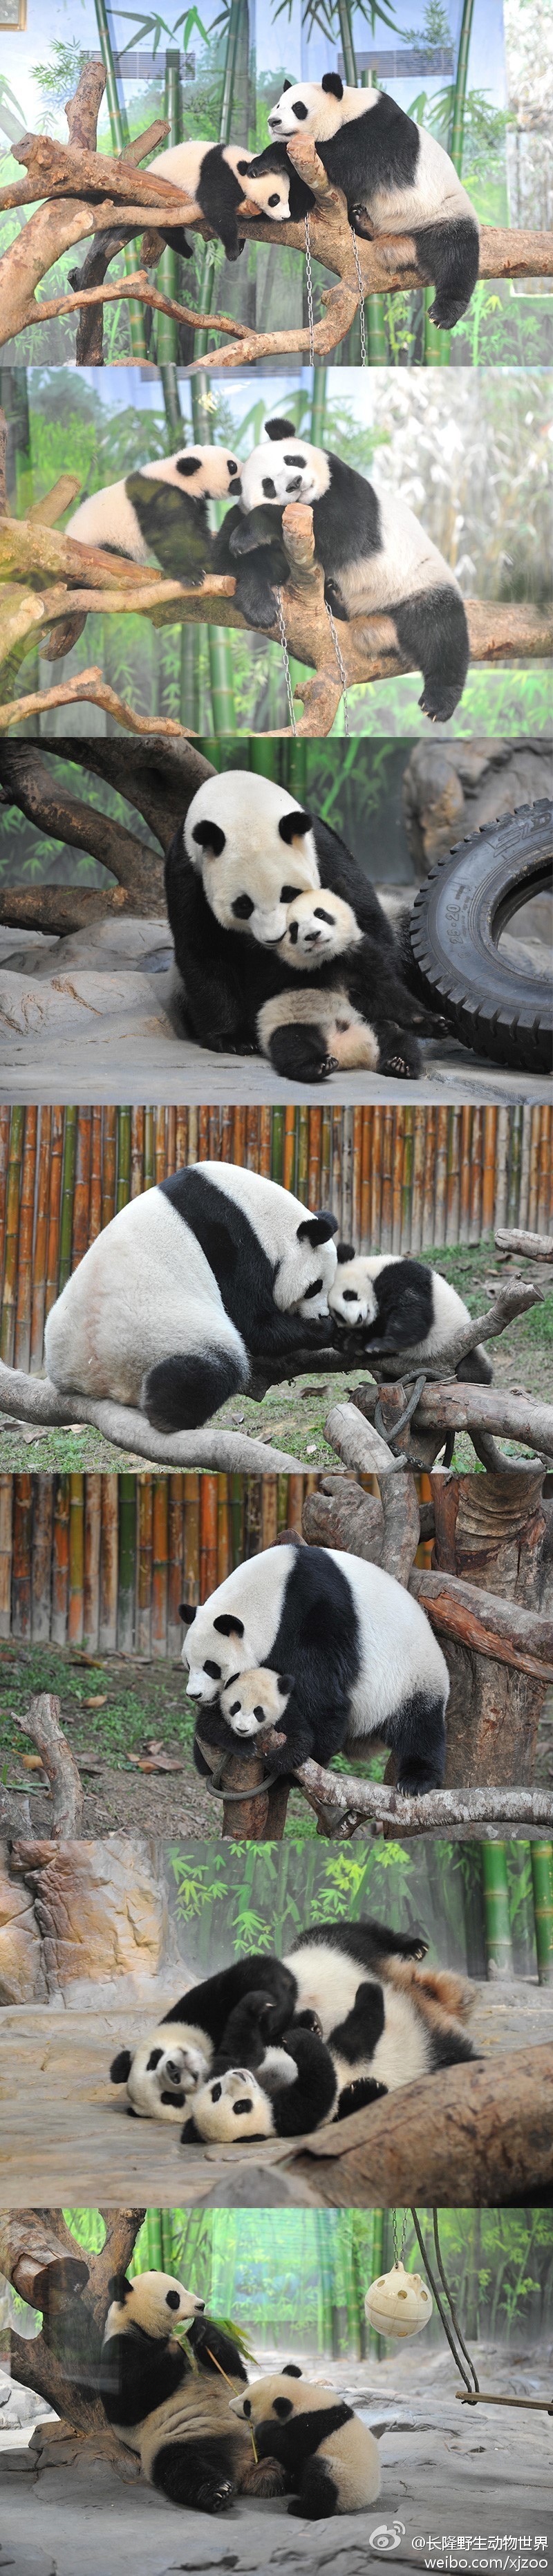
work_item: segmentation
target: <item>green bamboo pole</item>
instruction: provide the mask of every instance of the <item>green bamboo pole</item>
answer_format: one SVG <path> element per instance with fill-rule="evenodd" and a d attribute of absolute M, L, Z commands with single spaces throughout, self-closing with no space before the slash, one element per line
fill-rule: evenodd
<path fill-rule="evenodd" d="M 171 361 L 167 363 L 160 363 L 159 370 L 163 393 L 165 411 L 168 428 L 180 439 L 182 428 L 182 412 L 177 368 L 176 364 Z"/>
<path fill-rule="evenodd" d="M 368 361 L 371 366 L 387 365 L 388 355 L 382 295 L 371 295 L 366 299 L 365 312 Z M 361 74 L 361 86 L 367 89 L 373 86 L 372 72 L 367 68 Z"/>
<path fill-rule="evenodd" d="M 118 1568 L 117 1641 L 119 1653 L 132 1654 L 134 1639 L 135 1586 L 136 1564 L 136 1513 L 137 1483 L 134 1475 L 121 1474 L 119 1478 L 119 1545 Z"/>
<path fill-rule="evenodd" d="M 230 0 L 218 140 L 223 146 L 231 140 L 235 76 L 239 44 L 243 0 Z M 210 253 L 211 246 L 206 246 L 202 265 L 198 296 L 199 309 L 208 313 L 212 306 L 215 278 L 214 266 Z M 204 331 L 196 335 L 196 353 L 198 357 L 205 356 L 208 343 L 208 333 Z"/>
<path fill-rule="evenodd" d="M 474 0 L 464 0 L 448 143 L 449 154 L 460 177 L 462 168 L 464 137 L 464 120 L 467 88 L 468 64 L 473 14 Z"/>
<path fill-rule="evenodd" d="M 180 69 L 180 50 L 167 49 L 165 57 L 164 115 L 170 125 L 165 148 L 179 144 L 181 137 Z M 179 357 L 178 324 L 166 314 L 158 313 L 156 317 L 156 356 L 160 368 L 174 367 Z M 177 252 L 166 246 L 159 264 L 157 281 L 160 292 L 173 300 L 178 300 L 178 265 Z"/>
<path fill-rule="evenodd" d="M 122 152 L 130 139 L 125 107 L 120 101 L 105 0 L 95 0 L 99 39 L 106 76 L 106 96 L 110 120 L 112 148 L 114 152 Z M 146 363 L 148 357 L 142 308 L 134 299 L 127 304 L 132 359 L 137 363 Z M 123 248 L 123 262 L 126 275 L 131 274 L 136 266 L 136 252 L 133 243 L 128 243 Z"/>
<path fill-rule="evenodd" d="M 326 417 L 327 385 L 327 378 L 328 372 L 325 366 L 316 366 L 313 373 L 310 440 L 313 445 L 320 445 L 324 437 Z"/>
<path fill-rule="evenodd" d="M 530 1845 L 538 1974 L 539 1984 L 553 1983 L 553 1842 L 534 1842 Z"/>
<path fill-rule="evenodd" d="M 64 1138 L 62 1176 L 58 1294 L 60 1294 L 70 1275 L 71 1264 L 77 1125 L 77 1111 L 75 1106 L 67 1106 L 64 1115 Z"/>
<path fill-rule="evenodd" d="M 507 1851 L 505 1843 L 494 1841 L 481 1846 L 482 1883 L 484 1907 L 484 1932 L 488 1978 L 502 1979 L 511 1977 L 513 1971 L 507 1871 Z"/>
<path fill-rule="evenodd" d="M 372 2216 L 371 2277 L 374 2281 L 380 2277 L 383 2267 L 384 2235 L 384 2211 L 380 2208 L 374 2208 Z M 369 2330 L 369 2349 L 378 2360 L 382 2360 L 386 2351 L 385 2339 L 371 2326 Z"/>
<path fill-rule="evenodd" d="M 236 733 L 236 722 L 233 687 L 231 638 L 227 630 L 210 624 L 206 628 L 208 647 L 213 730 L 216 737 Z M 194 437 L 198 443 L 212 443 L 212 416 L 206 402 L 209 386 L 207 374 L 202 371 L 191 379 L 192 410 Z"/>

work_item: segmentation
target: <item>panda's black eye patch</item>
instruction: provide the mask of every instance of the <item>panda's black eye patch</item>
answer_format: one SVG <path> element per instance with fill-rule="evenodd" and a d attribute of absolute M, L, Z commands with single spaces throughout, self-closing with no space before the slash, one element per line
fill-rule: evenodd
<path fill-rule="evenodd" d="M 314 917 L 328 923 L 331 927 L 334 925 L 334 916 L 327 911 L 321 906 L 315 908 L 314 913 Z"/>
<path fill-rule="evenodd" d="M 307 106 L 302 102 L 301 101 L 293 103 L 293 112 L 299 120 L 303 120 L 307 117 L 308 111 Z"/>
<path fill-rule="evenodd" d="M 297 454 L 285 454 L 283 460 L 286 466 L 305 466 L 307 461 L 305 455 L 301 453 Z"/>
<path fill-rule="evenodd" d="M 322 1290 L 323 1286 L 323 1280 L 320 1276 L 309 1287 L 304 1290 L 304 1298 L 312 1298 Z"/>
<path fill-rule="evenodd" d="M 231 458 L 227 458 L 227 470 L 230 476 L 238 475 L 239 467 L 237 461 Z"/>
<path fill-rule="evenodd" d="M 263 1722 L 265 1717 L 265 1711 L 261 1705 L 256 1705 L 253 1712 L 256 1721 L 259 1723 Z"/>
<path fill-rule="evenodd" d="M 189 477 L 198 472 L 201 466 L 201 459 L 198 457 L 184 456 L 176 459 L 176 469 L 181 476 Z"/>
<path fill-rule="evenodd" d="M 358 1302 L 357 1296 L 357 1292 L 353 1290 L 347 1290 L 343 1292 L 343 1302 Z"/>
<path fill-rule="evenodd" d="M 207 1676 L 216 1680 L 221 1679 L 221 1668 L 215 1661 L 209 1660 L 205 1662 L 203 1669 Z"/>
<path fill-rule="evenodd" d="M 180 2297 L 179 2293 L 176 2289 L 169 2291 L 166 2296 L 166 2305 L 173 2310 L 178 2310 L 180 2303 Z"/>
<path fill-rule="evenodd" d="M 248 919 L 252 914 L 254 910 L 254 904 L 247 894 L 242 894 L 233 902 L 231 907 L 234 917 L 243 920 Z"/>
<path fill-rule="evenodd" d="M 291 926 L 289 933 L 290 944 L 297 944 L 298 938 L 298 925 L 295 921 Z"/>
<path fill-rule="evenodd" d="M 240 1712 L 241 1706 L 241 1702 L 239 1698 L 231 1704 L 229 1714 L 231 1717 Z"/>
<path fill-rule="evenodd" d="M 271 477 L 267 476 L 262 479 L 262 490 L 266 498 L 276 498 L 276 485 Z"/>
<path fill-rule="evenodd" d="M 251 2402 L 249 2399 L 245 2399 L 243 2405 L 243 2416 L 249 2419 L 251 2416 Z"/>
<path fill-rule="evenodd" d="M 235 2117 L 248 2114 L 253 2110 L 253 2102 L 247 2097 L 238 2101 L 233 2106 L 233 2112 Z"/>
<path fill-rule="evenodd" d="M 146 2071 L 155 2071 L 163 2055 L 161 2047 L 152 2049 L 148 2060 Z"/>
<path fill-rule="evenodd" d="M 280 200 L 278 191 L 269 198 L 268 204 L 270 208 L 279 204 Z"/>

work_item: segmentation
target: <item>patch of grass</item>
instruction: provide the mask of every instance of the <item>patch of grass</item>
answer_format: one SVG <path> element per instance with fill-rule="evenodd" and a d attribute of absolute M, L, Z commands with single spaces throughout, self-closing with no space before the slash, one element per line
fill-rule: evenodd
<path fill-rule="evenodd" d="M 138 1750 L 149 1735 L 159 1737 L 168 1748 L 191 1751 L 194 1728 L 194 1707 L 187 1699 L 177 1670 L 169 1663 L 139 1666 L 131 1661 L 127 1672 L 123 1663 L 103 1657 L 87 1666 L 71 1661 L 69 1654 L 53 1647 L 24 1646 L 19 1642 L 0 1648 L 0 1759 L 3 1770 L 8 1752 L 16 1764 L 18 1751 L 32 1750 L 31 1739 L 13 1730 L 12 1715 L 25 1716 L 32 1694 L 50 1691 L 60 1698 L 62 1723 L 67 1730 L 77 1763 L 86 1776 L 86 1752 L 102 1757 L 115 1769 L 127 1767 L 129 1753 Z M 86 1705 L 96 1695 L 106 1699 L 101 1708 Z"/>

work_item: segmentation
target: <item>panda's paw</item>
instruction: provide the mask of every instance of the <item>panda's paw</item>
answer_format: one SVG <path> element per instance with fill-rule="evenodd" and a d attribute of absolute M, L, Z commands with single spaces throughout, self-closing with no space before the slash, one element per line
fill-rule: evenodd
<path fill-rule="evenodd" d="M 440 330 L 451 331 L 467 310 L 467 299 L 452 301 L 441 300 L 437 297 L 433 307 L 429 309 L 429 318 L 434 323 L 434 327 Z"/>
<path fill-rule="evenodd" d="M 323 2040 L 323 2030 L 321 2021 L 318 2014 L 314 2009 L 306 2007 L 303 2011 L 294 2015 L 293 2020 L 290 2026 L 292 2030 L 301 2029 L 309 2031 L 319 2039 Z"/>
<path fill-rule="evenodd" d="M 439 680 L 427 680 L 418 703 L 431 723 L 446 723 L 453 714 L 457 705 L 460 692 L 455 689 L 446 690 Z"/>
<path fill-rule="evenodd" d="M 196 2498 L 196 2506 L 200 2510 L 212 2513 L 219 2513 L 229 2509 L 236 2495 L 236 2489 L 234 2483 L 231 2479 L 221 2480 L 217 2486 L 207 2483 L 199 2489 Z"/>
<path fill-rule="evenodd" d="M 331 1055 L 327 1055 L 321 1059 L 315 1077 L 323 1080 L 327 1078 L 335 1071 L 339 1070 L 338 1059 Z"/>
<path fill-rule="evenodd" d="M 398 1051 L 396 1054 L 390 1054 L 380 1065 L 380 1071 L 386 1076 L 394 1076 L 401 1079 L 411 1079 L 418 1071 L 418 1067 L 408 1060 L 406 1055 Z"/>
<path fill-rule="evenodd" d="M 418 1798 L 426 1796 L 441 1785 L 430 1771 L 425 1771 L 421 1764 L 411 1769 L 407 1768 L 398 1779 L 396 1785 L 397 1795 L 406 1798 Z"/>

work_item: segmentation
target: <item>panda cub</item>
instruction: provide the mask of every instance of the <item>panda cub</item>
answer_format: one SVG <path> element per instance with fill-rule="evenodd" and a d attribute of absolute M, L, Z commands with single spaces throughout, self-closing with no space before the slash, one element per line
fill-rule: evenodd
<path fill-rule="evenodd" d="M 333 453 L 305 443 L 286 420 L 275 419 L 265 424 L 270 450 L 263 441 L 247 458 L 237 481 L 245 523 L 231 511 L 219 532 L 217 570 L 240 571 L 235 599 L 250 624 L 270 628 L 276 621 L 275 591 L 290 575 L 280 569 L 282 514 L 288 503 L 305 502 L 312 506 L 316 558 L 325 574 L 325 599 L 336 618 L 348 621 L 387 615 L 394 626 L 399 655 L 409 668 L 420 668 L 425 683 L 419 704 L 432 721 L 446 722 L 453 714 L 463 692 L 470 657 L 466 614 L 456 577 L 410 508 L 394 492 L 379 493 L 368 480 Z"/>
<path fill-rule="evenodd" d="M 322 1080 L 335 1070 L 363 1067 L 402 1079 L 419 1075 L 422 1061 L 414 1030 L 439 1037 L 444 1023 L 430 1015 L 401 982 L 394 957 L 383 953 L 380 942 L 361 930 L 350 903 L 323 887 L 316 895 L 300 894 L 288 907 L 286 929 L 279 945 L 279 956 L 288 970 L 309 972 L 310 984 L 292 985 L 262 1004 L 257 1016 L 258 1047 L 281 1076 L 302 1081 Z M 339 962 L 340 977 L 332 971 Z"/>
<path fill-rule="evenodd" d="M 363 1347 L 367 1354 L 381 1358 L 407 1348 L 417 1364 L 430 1365 L 458 1329 L 470 1323 L 469 1311 L 454 1287 L 431 1266 L 411 1258 L 391 1254 L 357 1255 L 353 1246 L 344 1242 L 337 1245 L 338 1268 L 329 1295 L 329 1309 L 337 1326 L 347 1331 L 363 1329 Z M 454 1374 L 463 1382 L 491 1383 L 494 1372 L 484 1348 L 480 1344 L 459 1364 Z"/>
<path fill-rule="evenodd" d="M 243 200 L 248 200 L 273 222 L 288 221 L 291 211 L 290 197 L 297 204 L 300 181 L 295 184 L 284 154 L 274 160 L 268 152 L 266 169 L 257 166 L 266 156 L 254 156 L 241 145 L 223 145 L 193 138 L 160 152 L 149 165 L 148 176 L 158 173 L 198 205 L 206 221 L 223 244 L 226 258 L 234 263 L 245 247 L 238 233 L 237 211 Z M 192 256 L 192 247 L 182 226 L 172 226 L 155 225 L 163 240 L 184 259 Z M 255 183 L 250 167 L 256 158 Z"/>
<path fill-rule="evenodd" d="M 329 180 L 346 195 L 350 223 L 361 236 L 371 239 L 376 233 L 411 236 L 421 276 L 433 282 L 437 292 L 430 313 L 436 327 L 451 331 L 468 307 L 479 273 L 479 228 L 477 215 L 450 157 L 433 135 L 407 115 L 387 93 L 345 86 L 339 74 L 331 70 L 318 82 L 286 84 L 268 120 L 271 135 L 280 141 L 298 134 L 312 136 Z"/>
<path fill-rule="evenodd" d="M 222 2064 L 194 2096 L 190 2113 L 181 2132 L 182 2143 L 259 2143 L 271 2137 L 294 2137 L 313 2131 L 338 2113 L 339 2086 L 332 2053 L 319 2034 L 308 2027 L 288 2027 L 281 2046 L 263 2040 L 265 1998 L 261 1993 L 250 1996 L 241 2034 L 237 2018 L 232 2036 L 247 2038 L 247 2019 L 252 2033 L 249 2044 L 239 2052 L 243 2063 Z"/>
<path fill-rule="evenodd" d="M 66 534 L 84 545 L 94 546 L 129 558 L 144 566 L 153 554 L 163 570 L 189 585 L 200 586 L 210 565 L 212 547 L 207 498 L 227 498 L 238 470 L 236 459 L 223 448 L 195 446 L 182 449 L 170 457 L 157 459 L 85 498 L 67 523 Z"/>
<path fill-rule="evenodd" d="M 293 2015 L 296 1991 L 294 1973 L 272 1958 L 255 1953 L 188 1990 L 135 2050 L 122 2049 L 111 2063 L 110 2076 L 112 2084 L 127 2087 L 127 2110 L 135 2116 L 171 2122 L 180 2121 L 187 2098 L 201 2089 L 216 2056 L 222 2050 L 228 2025 L 231 2029 L 231 2059 L 236 2055 L 238 2032 L 232 2017 L 253 1990 L 264 1997 L 263 2043 L 257 2053 L 262 2056 L 267 2034 L 267 2006 L 272 2003 L 271 2030 L 280 2034 Z"/>
<path fill-rule="evenodd" d="M 204 2303 L 165 2273 L 147 2272 L 129 2281 L 123 2273 L 113 2277 L 109 2285 L 110 2301 L 100 2359 L 100 2390 L 107 2421 L 126 2447 L 138 2455 L 143 2475 L 163 2496 L 181 2508 L 212 2513 L 228 2510 L 238 2492 L 249 2486 L 270 2496 L 282 2491 L 283 2473 L 273 2460 L 255 2472 L 249 2432 L 239 2421 L 229 2424 L 228 2383 L 238 2395 L 248 2379 L 235 2341 L 204 2315 Z M 184 2324 L 188 2350 L 177 2341 L 175 2328 Z"/>
<path fill-rule="evenodd" d="M 315 2521 L 334 2513 L 353 2513 L 374 2504 L 380 2492 L 380 2463 L 378 2445 L 370 2430 L 348 2405 L 338 2399 L 330 2384 L 305 2381 L 297 2365 L 289 2362 L 282 2371 L 252 2382 L 246 2394 L 241 2392 L 230 2400 L 230 2412 L 252 2425 L 259 2461 L 270 2455 L 281 2463 L 294 2498 L 287 2511 Z"/>
<path fill-rule="evenodd" d="M 193 1757 L 196 1769 L 202 1777 L 210 1776 L 213 1766 L 205 1759 L 205 1744 L 222 1755 L 230 1751 L 229 1736 L 234 1736 L 254 1750 L 271 1729 L 279 1730 L 293 1687 L 293 1677 L 276 1673 L 266 1666 L 235 1674 L 222 1693 L 214 1709 L 208 1708 L 198 1724 L 193 1745 Z"/>

